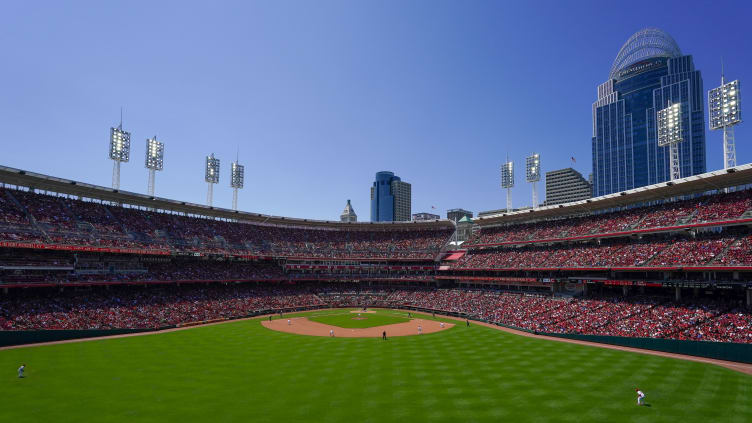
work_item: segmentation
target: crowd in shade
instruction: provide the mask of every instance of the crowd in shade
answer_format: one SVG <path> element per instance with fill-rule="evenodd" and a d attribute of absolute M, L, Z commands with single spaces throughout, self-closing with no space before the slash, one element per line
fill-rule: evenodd
<path fill-rule="evenodd" d="M 152 261 L 139 261 L 137 257 L 129 259 L 122 257 L 118 259 L 109 258 L 105 261 L 77 259 L 74 267 L 73 259 L 66 260 L 63 256 L 39 256 L 36 260 L 32 254 L 29 258 L 0 255 L 0 281 L 7 284 L 70 283 L 95 282 L 136 282 L 215 281 L 247 281 L 288 279 L 282 267 L 273 261 L 234 261 L 159 259 Z M 3 271 L 4 266 L 19 266 L 24 266 L 24 271 L 11 269 Z"/>
<path fill-rule="evenodd" d="M 394 306 L 411 306 L 467 314 L 472 317 L 519 328 L 548 333 L 564 333 L 634 337 L 667 338 L 685 340 L 752 343 L 752 312 L 737 302 L 729 302 L 718 299 L 690 300 L 677 303 L 661 297 L 640 297 L 564 298 L 493 291 L 449 289 L 445 290 L 396 290 L 389 296 L 389 303 Z"/>
<path fill-rule="evenodd" d="M 144 249 L 226 254 L 290 256 L 320 258 L 341 257 L 425 259 L 433 259 L 452 234 L 452 227 L 414 229 L 416 228 L 382 230 L 365 228 L 360 230 L 327 228 L 321 229 L 300 228 L 225 221 L 152 211 L 17 190 L 0 188 L 0 241 L 33 242 L 49 244 Z"/>
<path fill-rule="evenodd" d="M 655 236 L 649 239 L 633 240 L 607 241 L 601 244 L 592 243 L 582 244 L 558 244 L 551 246 L 498 247 L 493 249 L 471 250 L 452 265 L 459 269 L 487 269 L 498 268 L 513 269 L 536 268 L 577 268 L 660 266 L 675 265 L 752 265 L 752 254 L 750 250 L 751 239 L 745 232 L 736 233 L 703 235 L 692 238 L 684 236 Z"/>
<path fill-rule="evenodd" d="M 734 301 L 704 298 L 675 302 L 663 297 L 634 296 L 630 297 L 607 296 L 583 298 L 567 298 L 486 290 L 452 289 L 425 289 L 374 287 L 352 283 L 280 284 L 273 283 L 243 284 L 201 284 L 146 286 L 119 286 L 106 290 L 102 288 L 83 291 L 31 290 L 0 298 L 0 330 L 144 328 L 151 328 L 193 322 L 246 316 L 258 312 L 307 307 L 359 307 L 366 306 L 411 307 L 433 310 L 442 313 L 456 313 L 473 318 L 544 333 L 563 333 L 744 343 L 752 343 L 752 312 Z"/>
<path fill-rule="evenodd" d="M 525 223 L 483 228 L 470 239 L 466 246 L 517 241 L 549 240 L 599 234 L 608 234 L 635 230 L 661 228 L 710 222 L 719 222 L 737 219 L 752 209 L 752 191 L 746 190 L 727 194 L 723 193 L 711 196 L 705 196 L 693 199 L 635 208 L 616 212 L 605 213 L 575 218 L 568 217 L 564 219 Z"/>

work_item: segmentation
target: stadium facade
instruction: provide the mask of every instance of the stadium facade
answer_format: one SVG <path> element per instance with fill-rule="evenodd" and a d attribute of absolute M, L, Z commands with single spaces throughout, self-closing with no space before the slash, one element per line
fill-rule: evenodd
<path fill-rule="evenodd" d="M 403 181 L 391 171 L 381 171 L 376 174 L 375 180 L 371 188 L 371 222 L 411 221 L 411 184 Z"/>
<path fill-rule="evenodd" d="M 601 196 L 670 180 L 669 154 L 668 147 L 657 147 L 656 112 L 671 104 L 680 103 L 682 108 L 684 139 L 679 146 L 681 178 L 706 172 L 706 150 L 703 82 L 700 71 L 695 69 L 691 55 L 683 55 L 679 47 L 670 35 L 658 29 L 650 28 L 639 31 L 631 36 L 622 47 L 614 61 L 607 81 L 597 87 L 597 100 L 592 104 L 593 122 L 592 151 L 593 171 L 593 196 Z"/>

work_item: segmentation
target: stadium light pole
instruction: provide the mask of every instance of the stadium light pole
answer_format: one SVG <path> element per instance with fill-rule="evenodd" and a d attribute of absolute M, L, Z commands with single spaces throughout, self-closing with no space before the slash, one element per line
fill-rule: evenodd
<path fill-rule="evenodd" d="M 513 162 L 508 160 L 508 157 L 506 162 L 501 166 L 501 187 L 507 189 L 507 212 L 510 212 L 512 209 L 512 205 L 511 190 L 514 186 L 514 175 Z"/>
<path fill-rule="evenodd" d="M 538 204 L 537 187 L 537 183 L 540 179 L 540 155 L 537 153 L 533 153 L 526 158 L 526 178 L 527 182 L 532 184 L 532 207 L 537 208 Z"/>
<path fill-rule="evenodd" d="M 120 162 L 129 162 L 130 146 L 130 133 L 122 129 L 122 113 L 121 111 L 121 122 L 117 128 L 113 127 L 110 128 L 110 140 L 109 157 L 113 162 L 112 185 L 112 189 L 119 189 L 120 183 Z"/>
<path fill-rule="evenodd" d="M 244 184 L 244 166 L 239 164 L 239 160 L 236 156 L 236 161 L 231 163 L 231 174 L 230 185 L 233 189 L 233 199 L 232 206 L 233 210 L 237 210 L 238 190 L 243 188 Z"/>
<path fill-rule="evenodd" d="M 220 160 L 214 157 L 214 153 L 213 153 L 206 157 L 205 172 L 205 180 L 208 184 L 207 199 L 207 205 L 211 207 L 213 202 L 213 185 L 219 183 Z"/>
<path fill-rule="evenodd" d="M 680 162 L 679 157 L 679 150 L 678 146 L 683 140 L 681 103 L 674 103 L 663 109 L 659 110 L 657 114 L 658 128 L 658 147 L 669 146 L 670 156 L 670 179 L 673 180 L 681 178 Z"/>
<path fill-rule="evenodd" d="M 723 129 L 723 138 L 724 170 L 736 166 L 736 159 L 734 129 L 735 125 L 741 123 L 740 94 L 740 85 L 739 80 L 726 83 L 722 71 L 721 83 L 720 87 L 713 89 L 708 92 L 709 115 L 709 124 L 711 130 Z"/>
<path fill-rule="evenodd" d="M 156 171 L 160 171 L 163 170 L 164 149 L 164 143 L 157 141 L 156 134 L 154 137 L 146 140 L 146 144 L 145 167 L 149 170 L 149 175 L 147 191 L 149 196 L 154 196 L 155 190 L 155 177 Z"/>

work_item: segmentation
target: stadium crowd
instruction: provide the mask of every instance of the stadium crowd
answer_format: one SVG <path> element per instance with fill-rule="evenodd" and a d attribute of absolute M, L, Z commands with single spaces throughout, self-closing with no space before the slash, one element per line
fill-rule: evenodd
<path fill-rule="evenodd" d="M 489 290 L 409 288 L 368 286 L 352 283 L 313 283 L 283 284 L 266 282 L 257 284 L 226 284 L 222 283 L 150 286 L 120 286 L 109 289 L 97 288 L 86 290 L 36 290 L 0 297 L 0 330 L 141 328 L 151 328 L 200 321 L 245 316 L 258 311 L 306 307 L 384 306 L 420 308 L 445 313 L 455 313 L 509 326 L 546 333 L 566 333 L 745 343 L 752 343 L 752 312 L 733 301 L 706 298 L 675 302 L 666 297 L 605 295 L 582 298 L 567 298 Z"/>
<path fill-rule="evenodd" d="M 588 235 L 613 233 L 634 230 L 658 228 L 718 221 L 726 221 L 740 218 L 752 208 L 752 190 L 745 190 L 727 194 L 719 194 L 680 201 L 588 216 L 508 225 L 482 228 L 465 245 L 469 246 L 516 241 L 546 240 L 567 238 Z"/>
<path fill-rule="evenodd" d="M 394 258 L 427 260 L 434 258 L 452 233 L 451 227 L 424 229 L 348 229 L 286 227 L 226 221 L 164 213 L 25 191 L 0 188 L 0 241 L 35 242 L 62 245 L 90 246 L 116 248 L 131 248 L 226 254 L 265 255 L 323 258 Z"/>
<path fill-rule="evenodd" d="M 747 233 L 741 233 L 699 235 L 695 238 L 687 238 L 683 236 L 655 236 L 648 239 L 619 241 L 607 241 L 601 244 L 558 244 L 550 246 L 498 247 L 491 249 L 471 250 L 452 265 L 458 269 L 480 269 L 503 268 L 519 269 L 530 268 L 568 268 L 657 266 L 680 265 L 752 265 L 751 240 Z"/>

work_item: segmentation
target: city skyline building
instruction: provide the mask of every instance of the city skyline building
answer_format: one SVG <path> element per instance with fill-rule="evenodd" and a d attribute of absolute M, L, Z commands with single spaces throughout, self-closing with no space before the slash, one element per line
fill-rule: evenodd
<path fill-rule="evenodd" d="M 381 171 L 376 173 L 376 177 L 371 189 L 371 222 L 411 221 L 411 184 L 403 181 L 391 171 Z"/>
<path fill-rule="evenodd" d="M 351 204 L 351 200 L 349 198 L 345 207 L 340 217 L 340 222 L 351 223 L 357 222 L 357 216 Z"/>
<path fill-rule="evenodd" d="M 592 186 L 590 182 L 584 178 L 582 174 L 570 167 L 546 172 L 545 177 L 545 191 L 546 193 L 545 206 L 560 204 L 587 199 L 592 197 Z"/>
<path fill-rule="evenodd" d="M 425 212 L 420 212 L 418 213 L 412 214 L 412 220 L 415 221 L 425 221 L 440 220 L 441 216 L 433 213 Z"/>
<path fill-rule="evenodd" d="M 684 140 L 678 147 L 680 172 L 682 177 L 704 173 L 706 169 L 706 148 L 703 80 L 700 71 L 695 69 L 692 56 L 683 54 L 677 44 L 670 35 L 658 29 L 648 28 L 633 34 L 622 47 L 613 63 L 608 80 L 598 86 L 596 102 L 592 104 L 593 122 L 592 151 L 593 171 L 593 196 L 599 196 L 671 180 L 670 146 L 658 146 L 657 112 L 679 102 L 682 112 L 682 127 L 686 128 Z"/>
<path fill-rule="evenodd" d="M 455 209 L 451 209 L 447 211 L 447 219 L 456 222 L 460 221 L 464 217 L 468 217 L 469 219 L 473 219 L 473 212 L 471 211 L 460 208 Z"/>

